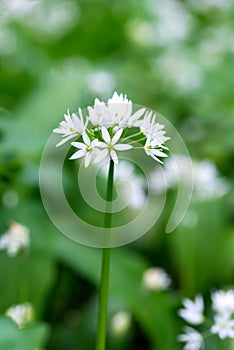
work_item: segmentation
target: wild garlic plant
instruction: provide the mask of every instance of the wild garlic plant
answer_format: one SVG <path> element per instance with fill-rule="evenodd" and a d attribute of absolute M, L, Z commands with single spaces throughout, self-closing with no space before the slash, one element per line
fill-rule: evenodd
<path fill-rule="evenodd" d="M 165 135 L 164 125 L 158 123 L 156 114 L 141 107 L 133 113 L 133 105 L 126 95 L 121 94 L 119 95 L 115 92 L 106 104 L 96 98 L 93 107 L 88 106 L 86 116 L 79 107 L 78 113 L 70 113 L 68 110 L 58 128 L 54 128 L 53 132 L 61 135 L 62 138 L 57 145 L 57 148 L 69 141 L 76 150 L 70 158 L 71 160 L 83 158 L 85 169 L 92 164 L 109 162 L 109 169 L 107 179 L 106 201 L 108 205 L 105 213 L 103 229 L 104 227 L 108 235 L 111 231 L 112 222 L 111 203 L 113 199 L 114 173 L 114 168 L 119 164 L 119 153 L 133 149 L 144 151 L 146 155 L 151 157 L 158 162 L 162 163 L 161 158 L 166 158 L 168 149 L 164 144 L 170 138 Z M 98 324 L 96 346 L 96 350 L 106 350 L 106 344 L 107 311 L 110 257 L 110 248 L 103 248 L 100 289 L 99 296 L 99 305 Z"/>

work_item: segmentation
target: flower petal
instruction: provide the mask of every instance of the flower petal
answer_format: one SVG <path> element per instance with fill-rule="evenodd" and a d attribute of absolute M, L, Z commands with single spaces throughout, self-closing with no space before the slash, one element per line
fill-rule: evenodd
<path fill-rule="evenodd" d="M 85 167 L 86 169 L 89 165 L 92 157 L 92 152 L 87 152 L 85 158 Z"/>
<path fill-rule="evenodd" d="M 153 154 L 160 157 L 167 157 L 167 154 L 164 153 L 157 149 L 152 149 L 151 152 Z"/>
<path fill-rule="evenodd" d="M 132 148 L 133 148 L 133 146 L 128 144 L 116 144 L 114 147 L 115 150 L 121 151 L 128 150 Z"/>
<path fill-rule="evenodd" d="M 118 158 L 117 153 L 113 150 L 111 150 L 110 153 L 110 155 L 112 159 L 115 164 L 118 164 Z"/>
<path fill-rule="evenodd" d="M 103 140 L 107 143 L 110 143 L 111 140 L 110 135 L 107 129 L 106 130 L 106 126 L 105 128 L 103 125 L 101 129 L 102 135 Z"/>
<path fill-rule="evenodd" d="M 89 138 L 87 134 L 85 133 L 87 132 L 83 132 L 82 135 L 83 141 L 84 141 L 86 145 L 90 145 L 90 143 L 91 143 Z"/>
<path fill-rule="evenodd" d="M 95 139 L 91 142 L 91 147 L 95 147 L 99 146 L 99 141 L 97 138 Z"/>
<path fill-rule="evenodd" d="M 101 148 L 107 148 L 108 146 L 106 143 L 102 142 L 98 142 L 98 145 L 97 146 Z"/>
<path fill-rule="evenodd" d="M 124 129 L 119 129 L 116 133 L 112 139 L 112 142 L 110 142 L 114 145 L 118 142 L 122 134 L 123 130 Z"/>
<path fill-rule="evenodd" d="M 65 137 L 55 146 L 58 147 L 62 145 L 68 141 L 68 140 L 73 138 L 77 136 L 77 134 L 73 134 L 71 135 L 70 135 L 66 137 Z"/>
<path fill-rule="evenodd" d="M 86 145 L 80 142 L 72 142 L 71 145 L 79 149 L 86 150 Z"/>
<path fill-rule="evenodd" d="M 83 150 L 80 150 L 76 152 L 68 159 L 72 160 L 73 159 L 77 159 L 82 157 L 87 153 Z"/>

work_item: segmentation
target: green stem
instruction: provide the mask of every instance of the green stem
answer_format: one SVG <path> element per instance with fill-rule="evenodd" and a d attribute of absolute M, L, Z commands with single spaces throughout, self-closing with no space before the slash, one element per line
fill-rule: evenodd
<path fill-rule="evenodd" d="M 110 248 L 103 248 L 102 259 L 101 278 L 99 294 L 99 301 L 98 320 L 98 324 L 96 344 L 96 350 L 105 350 L 106 346 L 106 334 L 107 324 L 108 302 L 108 294 L 109 280 L 110 258 Z M 104 229 L 109 229 L 109 232 L 106 233 L 110 235 L 112 217 L 111 208 L 111 204 L 113 197 L 113 192 L 114 170 L 114 161 L 110 160 L 109 170 L 107 182 L 107 189 L 106 193 L 107 209 L 105 215 L 104 225 Z"/>

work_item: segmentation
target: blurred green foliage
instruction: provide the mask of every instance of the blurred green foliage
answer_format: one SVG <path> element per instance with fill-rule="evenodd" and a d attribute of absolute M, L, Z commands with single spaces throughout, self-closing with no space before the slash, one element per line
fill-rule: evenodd
<path fill-rule="evenodd" d="M 170 236 L 164 233 L 175 193 L 169 194 L 164 212 L 157 225 L 144 237 L 132 244 L 113 250 L 110 287 L 110 317 L 119 310 L 128 310 L 132 315 L 131 330 L 120 339 L 109 332 L 108 349 L 174 350 L 183 348 L 176 338 L 181 331 L 182 321 L 178 318 L 177 311 L 181 304 L 181 297 L 192 297 L 199 292 L 207 297 L 213 288 L 234 288 L 234 198 L 233 193 L 234 166 L 234 1 L 185 0 L 146 1 L 65 0 L 0 0 L 0 192 L 0 229 L 3 234 L 12 219 L 29 227 L 32 243 L 28 254 L 11 257 L 0 251 L 0 350 L 16 350 L 54 349 L 59 350 L 92 349 L 95 341 L 99 271 L 101 256 L 98 249 L 81 246 L 62 236 L 49 220 L 41 202 L 38 179 L 41 154 L 53 128 L 57 126 L 67 108 L 73 111 L 91 104 L 95 97 L 105 100 L 116 90 L 127 94 L 133 102 L 159 111 L 178 129 L 186 144 L 193 159 L 207 159 L 216 165 L 220 175 L 229 181 L 229 192 L 224 196 L 201 201 L 193 199 L 186 218 Z M 145 292 L 142 288 L 142 274 L 150 266 L 162 266 L 172 278 L 172 286 L 168 292 Z M 31 302 L 35 310 L 35 323 L 21 332 L 4 314 L 9 306 L 26 301 Z M 66 168 L 65 181 L 75 177 L 75 168 L 71 165 Z M 207 341 L 207 349 L 220 350 L 222 345 L 215 341 Z M 73 190 L 73 183 L 69 183 L 71 203 L 78 203 Z"/>

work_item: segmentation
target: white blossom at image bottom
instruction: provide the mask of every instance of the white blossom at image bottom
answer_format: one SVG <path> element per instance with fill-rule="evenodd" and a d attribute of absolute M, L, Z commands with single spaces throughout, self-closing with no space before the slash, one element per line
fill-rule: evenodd
<path fill-rule="evenodd" d="M 226 291 L 222 290 L 218 290 L 218 291 L 213 292 L 211 297 L 212 301 L 212 306 L 213 310 L 217 312 L 218 314 L 227 315 L 232 315 L 230 314 L 234 313 L 234 290 L 230 290 Z"/>
<path fill-rule="evenodd" d="M 221 339 L 230 338 L 234 339 L 234 319 L 232 319 L 226 315 L 219 315 L 215 316 L 215 322 L 213 326 L 211 328 L 211 333 L 218 334 L 218 335 Z"/>
<path fill-rule="evenodd" d="M 179 341 L 187 343 L 184 345 L 183 350 L 198 350 L 202 348 L 203 344 L 203 339 L 200 333 L 194 329 L 190 327 L 185 327 L 184 330 L 184 334 L 179 335 L 178 338 Z"/>

